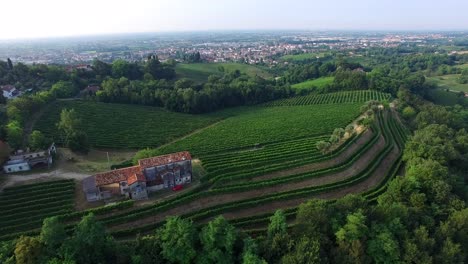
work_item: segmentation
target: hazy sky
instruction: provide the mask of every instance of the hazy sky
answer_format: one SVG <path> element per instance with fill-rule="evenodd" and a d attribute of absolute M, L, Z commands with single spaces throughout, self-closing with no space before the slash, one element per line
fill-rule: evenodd
<path fill-rule="evenodd" d="M 325 29 L 400 30 L 468 30 L 468 0 L 446 0 L 442 1 L 428 0 L 226 0 L 56 0 L 0 0 L 1 19 L 0 34 L 1 39 L 100 34 L 105 33 L 211 30 L 262 29 L 304 29 L 308 30 Z"/>

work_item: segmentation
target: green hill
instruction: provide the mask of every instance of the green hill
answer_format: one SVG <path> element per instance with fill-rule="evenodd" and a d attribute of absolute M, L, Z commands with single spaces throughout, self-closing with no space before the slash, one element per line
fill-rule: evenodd
<path fill-rule="evenodd" d="M 210 75 L 220 75 L 224 74 L 219 70 L 224 67 L 224 71 L 232 71 L 237 70 L 250 76 L 254 76 L 257 75 L 264 78 L 272 78 L 272 75 L 267 72 L 256 66 L 246 64 L 234 63 L 197 63 L 193 64 L 178 64 L 176 67 L 176 73 L 179 78 L 187 78 L 197 82 L 206 82 Z"/>

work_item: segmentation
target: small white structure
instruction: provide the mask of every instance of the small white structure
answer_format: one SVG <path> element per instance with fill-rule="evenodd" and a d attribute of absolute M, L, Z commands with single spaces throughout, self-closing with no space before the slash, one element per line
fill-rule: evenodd
<path fill-rule="evenodd" d="M 24 171 L 29 171 L 31 168 L 29 164 L 26 160 L 20 159 L 18 160 L 10 160 L 5 163 L 3 167 L 5 173 L 10 173 Z"/>
<path fill-rule="evenodd" d="M 4 97 L 8 99 L 12 99 L 20 95 L 19 91 L 17 90 L 15 86 L 11 85 L 3 85 L 5 86 L 0 86 L 1 91 L 2 89 L 3 95 Z"/>
<path fill-rule="evenodd" d="M 29 171 L 34 167 L 40 165 L 50 167 L 53 162 L 53 154 L 56 154 L 56 148 L 54 142 L 47 150 L 34 152 L 25 152 L 19 151 L 14 155 L 10 156 L 8 161 L 3 165 L 3 169 L 5 173 L 10 173 L 22 171 Z"/>

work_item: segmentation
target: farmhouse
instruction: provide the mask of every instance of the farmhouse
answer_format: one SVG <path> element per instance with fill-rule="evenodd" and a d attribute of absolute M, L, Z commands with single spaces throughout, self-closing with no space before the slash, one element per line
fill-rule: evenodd
<path fill-rule="evenodd" d="M 3 96 L 8 99 L 12 99 L 20 95 L 19 89 L 18 91 L 15 86 L 11 85 L 5 85 L 0 87 L 3 93 Z"/>
<path fill-rule="evenodd" d="M 110 198 L 116 195 L 124 195 L 134 200 L 146 199 L 148 196 L 148 192 L 152 192 L 167 188 L 183 185 L 192 181 L 192 173 L 191 156 L 189 152 L 180 152 L 167 155 L 153 157 L 139 160 L 138 165 L 96 174 L 83 180 L 83 190 L 88 201 L 95 201 Z"/>
<path fill-rule="evenodd" d="M 53 156 L 56 152 L 56 148 L 54 144 L 53 144 L 46 150 L 34 152 L 26 152 L 18 151 L 13 155 L 10 156 L 8 161 L 3 165 L 3 169 L 5 173 L 9 173 L 23 171 L 28 171 L 35 167 L 42 166 L 48 166 L 52 165 L 53 160 Z"/>

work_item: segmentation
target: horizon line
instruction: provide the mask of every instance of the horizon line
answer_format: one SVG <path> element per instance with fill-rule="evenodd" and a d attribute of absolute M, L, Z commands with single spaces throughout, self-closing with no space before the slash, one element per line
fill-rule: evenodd
<path fill-rule="evenodd" d="M 324 32 L 347 33 L 359 32 L 378 33 L 468 33 L 468 29 L 361 29 L 358 28 L 354 29 L 341 29 L 337 28 L 331 29 L 301 29 L 297 28 L 283 29 L 280 28 L 276 29 L 212 29 L 190 30 L 173 30 L 151 31 L 118 32 L 102 33 L 77 34 L 71 35 L 59 35 L 43 36 L 29 37 L 7 38 L 0 38 L 0 42 L 34 41 L 58 40 L 63 39 L 83 38 L 90 37 L 107 37 L 116 36 L 154 34 L 179 34 L 202 33 L 231 33 L 235 32 L 239 33 L 262 32 L 275 32 L 279 33 L 284 32 L 298 32 L 305 33 Z"/>

